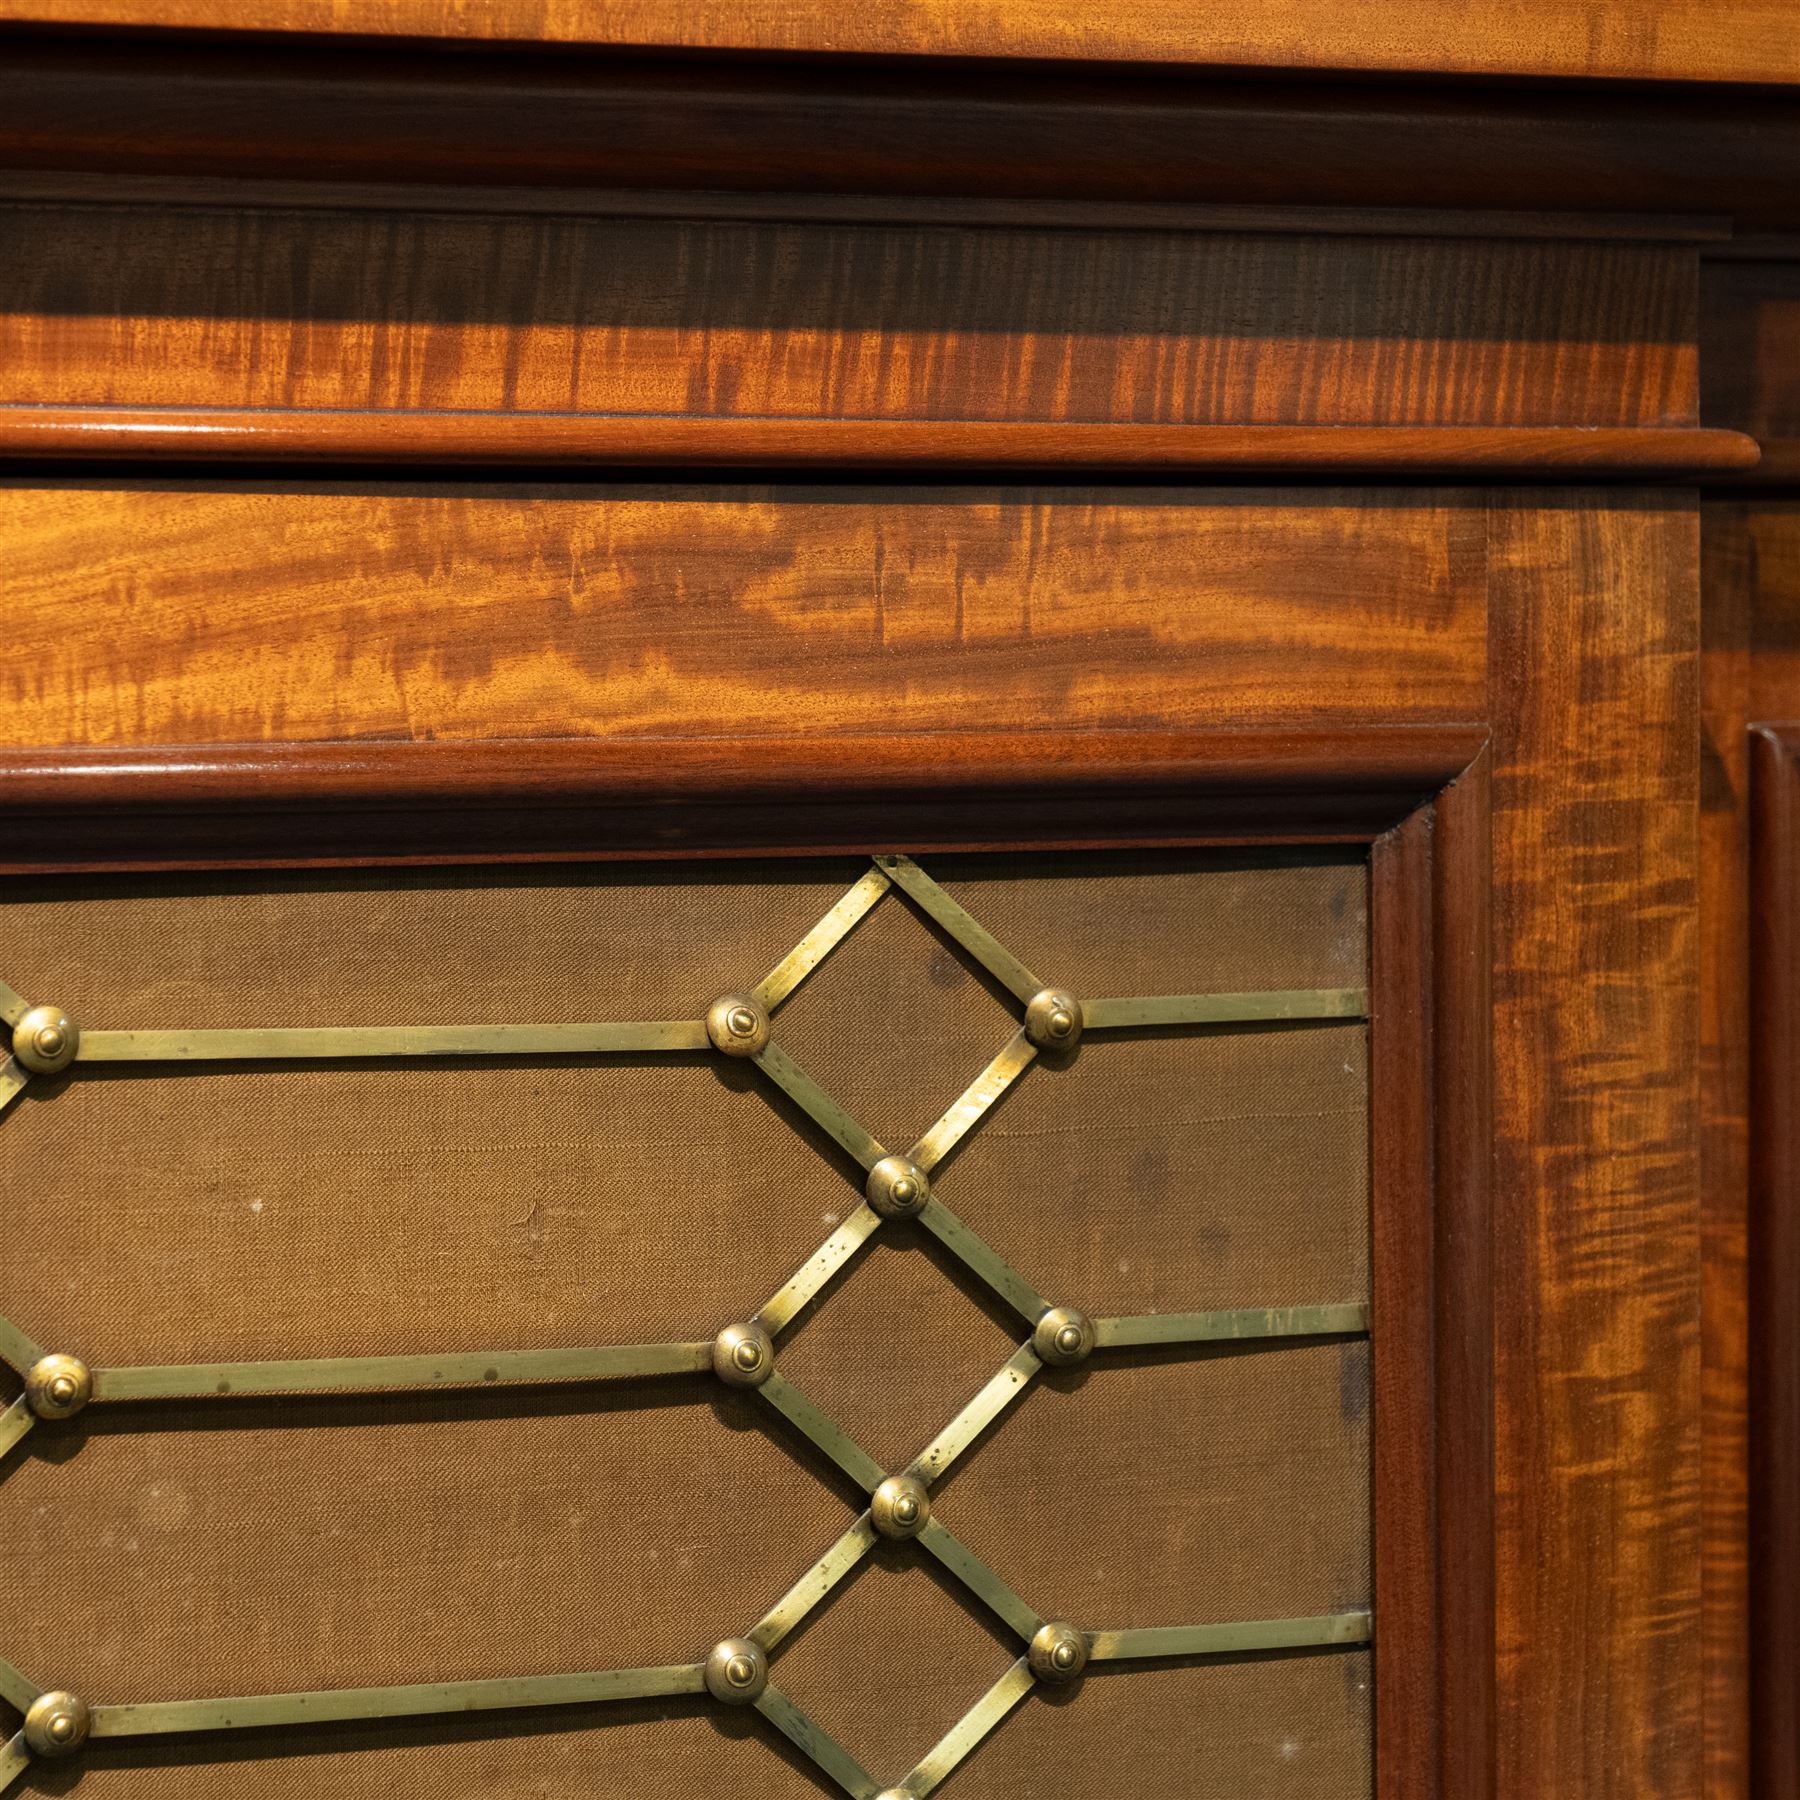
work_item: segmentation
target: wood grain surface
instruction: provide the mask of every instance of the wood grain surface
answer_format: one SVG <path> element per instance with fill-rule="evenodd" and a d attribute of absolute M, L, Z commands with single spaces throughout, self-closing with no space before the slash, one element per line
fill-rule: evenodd
<path fill-rule="evenodd" d="M 1495 504 L 1490 598 L 1494 680 L 1494 947 L 1498 1380 L 1500 1791 L 1510 1796 L 1581 1795 L 1584 1800 L 1679 1800 L 1701 1789 L 1700 1290 L 1697 859 L 1698 509 L 1622 493 L 1610 502 Z"/>
<path fill-rule="evenodd" d="M 1756 1575 L 1751 1601 L 1751 1694 L 1754 1791 L 1758 1800 L 1793 1800 L 1800 1791 L 1800 1648 L 1793 1599 L 1800 1576 L 1800 1536 L 1794 1522 L 1800 1499 L 1800 1334 L 1795 1325 L 1794 1292 L 1800 1277 L 1800 1214 L 1793 1201 L 1800 1184 L 1800 1117 L 1794 1101 L 1800 1076 L 1800 941 L 1793 930 L 1794 896 L 1800 889 L 1800 728 L 1790 724 L 1759 727 L 1752 741 L 1751 967 L 1750 1300 L 1752 1478 L 1750 1551 Z"/>
<path fill-rule="evenodd" d="M 1643 237 L 1729 228 L 1800 229 L 1800 114 L 1784 91 L 1577 86 L 1229 79 L 1039 63 L 992 71 L 938 58 L 804 64 L 777 59 L 587 56 L 509 46 L 504 56 L 376 41 L 82 35 L 75 38 L 10 37 L 0 61 L 0 162 L 7 184 L 81 173 L 108 178 L 98 197 L 115 199 L 147 178 L 197 182 L 201 199 L 224 182 L 286 178 L 327 203 L 372 183 L 415 189 L 419 208 L 490 206 L 594 211 L 596 188 L 694 206 L 744 195 L 766 210 L 776 196 L 790 216 L 812 204 L 977 202 L 989 217 L 1016 201 L 1120 205 L 1119 226 L 1150 224 L 1133 209 L 1161 203 L 1392 209 L 1480 208 L 1492 233 L 1516 237 L 1520 223 L 1495 209 L 1563 213 L 1562 236 L 1588 215 L 1607 215 L 1588 229 L 1614 236 L 1619 212 L 1661 215 Z"/>
<path fill-rule="evenodd" d="M 1761 447 L 1741 432 L 1690 427 L 1120 424 L 1026 420 L 782 419 L 528 413 L 0 405 L 0 458 L 133 464 L 156 458 L 175 463 L 380 467 L 539 468 L 570 473 L 598 469 L 725 469 L 910 472 L 1036 472 L 1060 476 L 1221 474 L 1250 480 L 1275 476 L 1602 480 L 1616 479 L 1736 481 L 1760 476 Z"/>
<path fill-rule="evenodd" d="M 1703 1307 L 1703 1623 L 1705 1658 L 1705 1800 L 1747 1800 L 1750 1793 L 1748 1491 L 1748 1268 L 1747 1257 L 1749 1001 L 1748 934 L 1748 730 L 1752 717 L 1755 560 L 1744 503 L 1710 499 L 1702 508 L 1702 606 L 1700 844 Z"/>
<path fill-rule="evenodd" d="M 1673 426 L 1697 424 L 1697 255 L 1692 245 L 782 222 L 767 220 L 519 217 L 201 207 L 13 207 L 0 209 L 0 401 L 40 406 L 178 406 L 617 415 L 716 420 L 1044 421 L 1090 424 Z"/>
<path fill-rule="evenodd" d="M 1800 1660 L 1792 1606 L 1785 1596 L 1800 1550 L 1787 1499 L 1770 1491 L 1782 1451 L 1752 1427 L 1754 1391 L 1775 1366 L 1792 1301 L 1775 1280 L 1753 1305 L 1758 1270 L 1773 1230 L 1764 1213 L 1779 1189 L 1752 1199 L 1751 1138 L 1768 1106 L 1752 1101 L 1751 1021 L 1755 1004 L 1779 975 L 1750 954 L 1759 922 L 1766 945 L 1791 907 L 1786 899 L 1751 888 L 1751 822 L 1765 796 L 1752 791 L 1750 728 L 1758 721 L 1800 718 L 1800 500 L 1761 494 L 1709 500 L 1703 509 L 1704 586 L 1702 864 L 1705 1321 L 1707 1792 L 1709 1800 L 1792 1800 L 1800 1791 L 1792 1672 Z M 1778 756 L 1765 760 L 1763 780 L 1792 781 L 1787 762 Z M 1761 1415 L 1780 1429 L 1780 1402 Z M 1763 1041 L 1781 1042 L 1771 1026 Z M 1776 1092 L 1772 1071 L 1763 1092 Z"/>
<path fill-rule="evenodd" d="M 493 0 L 477 8 L 451 0 L 0 0 L 0 19 L 22 23 L 541 41 L 708 50 L 1127 61 L 1164 64 L 1656 80 L 1800 82 L 1800 44 L 1783 0 L 1514 0 L 1473 7 L 1450 0 L 1368 0 L 1349 8 L 1321 0 L 1225 0 L 1200 10 L 1168 0 L 1122 0 L 1098 10 L 1067 0 L 1003 0 L 974 10 L 950 0 L 869 0 L 855 7 L 762 0 L 678 4 L 673 0 L 623 0 L 599 9 L 580 0 Z"/>
<path fill-rule="evenodd" d="M 0 486 L 0 587 L 9 620 L 0 740 L 21 745 L 194 744 L 293 740 L 608 736 L 721 738 L 1136 727 L 1395 719 L 1429 723 L 1479 719 L 1486 685 L 1481 517 L 1450 495 L 986 490 L 403 488 L 264 483 Z"/>

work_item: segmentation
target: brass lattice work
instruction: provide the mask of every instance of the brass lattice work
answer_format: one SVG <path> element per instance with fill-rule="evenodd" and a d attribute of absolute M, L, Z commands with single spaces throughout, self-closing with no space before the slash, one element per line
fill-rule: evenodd
<path fill-rule="evenodd" d="M 1071 1365 L 1107 1348 L 1253 1339 L 1309 1339 L 1366 1334 L 1369 1310 L 1361 1302 L 1092 1319 L 1072 1304 L 1050 1302 L 956 1215 L 933 1188 L 932 1173 L 1041 1053 L 1070 1050 L 1086 1033 L 1136 1027 L 1365 1017 L 1365 993 L 1347 989 L 1082 999 L 1041 981 L 912 860 L 884 855 L 758 985 L 719 997 L 702 1021 L 317 1029 L 85 1031 L 53 1005 L 33 1005 L 0 981 L 0 1017 L 12 1030 L 11 1054 L 0 1064 L 0 1111 L 34 1078 L 84 1063 L 706 1051 L 747 1059 L 866 1172 L 865 1199 L 750 1318 L 706 1342 L 90 1369 L 74 1354 L 48 1352 L 0 1316 L 0 1358 L 24 1378 L 25 1392 L 0 1414 L 0 1458 L 41 1421 L 67 1418 L 93 1402 L 466 1388 L 701 1374 L 753 1390 L 869 1495 L 869 1506 L 765 1615 L 694 1663 L 552 1675 L 91 1707 L 76 1694 L 41 1687 L 0 1659 L 0 1697 L 25 1716 L 21 1730 L 0 1749 L 0 1793 L 36 1758 L 69 1755 L 90 1737 L 138 1737 L 709 1693 L 721 1703 L 753 1705 L 853 1800 L 924 1800 L 1039 1682 L 1071 1682 L 1091 1660 L 1208 1657 L 1370 1641 L 1369 1612 L 1145 1629 L 1080 1629 L 1037 1611 L 935 1516 L 931 1491 L 956 1460 L 1023 1395 L 1044 1365 Z M 771 1016 L 894 887 L 935 923 L 1019 1003 L 1023 1024 L 941 1118 L 904 1154 L 890 1153 L 771 1038 Z M 1025 1324 L 1026 1341 L 903 1471 L 885 1470 L 777 1368 L 777 1339 L 889 1218 L 914 1218 Z M 1018 1637 L 1024 1652 L 896 1786 L 884 1788 L 770 1680 L 770 1656 L 883 1539 L 914 1540 Z"/>

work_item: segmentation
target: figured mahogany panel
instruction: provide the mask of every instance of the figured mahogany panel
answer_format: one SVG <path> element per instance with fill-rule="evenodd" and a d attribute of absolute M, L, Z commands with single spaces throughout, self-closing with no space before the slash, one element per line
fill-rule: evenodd
<path fill-rule="evenodd" d="M 949 0 L 873 0 L 860 5 L 629 0 L 598 9 L 579 0 L 496 0 L 477 8 L 449 0 L 2 0 L 0 19 L 40 23 L 543 41 L 718 50 L 1011 57 L 1360 70 L 1413 70 L 1467 74 L 1770 82 L 1800 81 L 1800 47 L 1784 0 L 1736 0 L 1724 8 L 1705 0 L 1511 0 L 1475 7 L 1449 0 L 1367 0 L 1349 9 L 1326 0 L 1227 0 L 1200 10 L 1173 0 L 1121 0 L 1099 11 L 1070 0 L 1010 0 L 973 10 Z"/>
<path fill-rule="evenodd" d="M 1428 724 L 1481 718 L 1485 691 L 1484 541 L 1480 514 L 1446 495 L 961 489 L 381 488 L 298 484 L 69 484 L 0 487 L 0 588 L 9 621 L 0 742 L 40 746 L 548 737 L 802 738 L 1344 721 L 1385 717 Z"/>
<path fill-rule="evenodd" d="M 1697 867 L 1698 527 L 1692 502 L 1623 493 L 1577 505 L 1552 495 L 1494 507 L 1490 628 L 1494 650 L 1494 994 L 1500 1791 L 1520 1795 L 1581 1794 L 1585 1800 L 1682 1800 L 1700 1790 L 1700 1287 Z"/>
<path fill-rule="evenodd" d="M 173 406 L 643 415 L 647 418 L 937 420 L 1158 424 L 1678 425 L 1696 422 L 1697 261 L 1693 245 L 853 223 L 92 205 L 0 208 L 10 254 L 0 265 L 0 401 L 63 406 Z"/>

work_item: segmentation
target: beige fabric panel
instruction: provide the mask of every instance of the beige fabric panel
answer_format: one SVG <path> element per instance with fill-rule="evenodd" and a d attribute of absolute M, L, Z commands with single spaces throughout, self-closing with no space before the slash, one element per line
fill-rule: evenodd
<path fill-rule="evenodd" d="M 0 1123 L 0 1180 L 9 1195 L 0 1309 L 43 1342 L 106 1364 L 704 1338 L 755 1309 L 858 1201 L 856 1170 L 744 1065 L 695 1056 L 162 1071 L 90 1069 L 34 1086 Z M 104 1408 L 34 1433 L 0 1470 L 0 1590 L 14 1596 L 0 1654 L 102 1702 L 697 1660 L 716 1637 L 746 1628 L 845 1527 L 856 1497 L 769 1409 L 698 1376 L 576 1390 Z M 758 980 L 868 865 L 838 861 L 15 883 L 0 891 L 0 977 L 98 1027 L 696 1017 L 714 993 Z M 1118 1313 L 1361 1299 L 1367 1292 L 1367 1066 L 1359 1024 L 1112 1034 L 1035 1066 L 939 1173 L 945 1199 L 1052 1299 Z M 1340 1345 L 1116 1354 L 1044 1380 L 941 1487 L 941 1516 L 1040 1609 L 1092 1626 L 1190 1623 L 1356 1608 L 1369 1600 L 1367 1348 Z M 691 1701 L 89 1749 L 79 1787 L 100 1800 L 625 1792 L 656 1800 L 740 1790 L 817 1800 L 822 1781 L 759 1721 Z M 1212 855 L 922 860 L 1042 978 L 1090 995 L 1364 984 L 1364 869 L 1327 853 L 1311 858 Z M 1071 1698 L 1032 1698 L 946 1792 L 1184 1796 L 1284 1800 L 1368 1792 L 1368 1657 L 1339 1653 L 1094 1673 Z M 778 1040 L 890 1146 L 905 1148 L 1016 1030 L 1016 1008 L 899 895 L 890 895 L 777 1018 Z M 781 1366 L 890 1468 L 909 1458 L 1002 1363 L 1026 1331 L 916 1227 L 891 1226 L 784 1339 Z M 884 1780 L 899 1777 L 1009 1664 L 1019 1646 L 913 1549 L 883 1549 L 779 1653 L 775 1678 Z M 23 1792 L 66 1792 L 71 1771 L 37 1767 Z"/>

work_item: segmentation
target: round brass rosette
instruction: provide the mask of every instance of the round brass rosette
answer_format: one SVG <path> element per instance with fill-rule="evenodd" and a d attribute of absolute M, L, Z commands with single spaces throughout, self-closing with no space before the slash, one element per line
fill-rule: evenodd
<path fill-rule="evenodd" d="M 924 1172 L 904 1156 L 890 1155 L 877 1162 L 868 1173 L 865 1190 L 870 1206 L 884 1218 L 916 1217 L 930 1199 L 930 1183 Z"/>
<path fill-rule="evenodd" d="M 12 1054 L 23 1067 L 34 1073 L 55 1073 L 65 1068 L 74 1060 L 80 1041 L 80 1030 L 60 1008 L 41 1004 L 29 1010 L 13 1029 Z"/>
<path fill-rule="evenodd" d="M 774 1347 L 769 1332 L 754 1322 L 729 1326 L 719 1333 L 713 1348 L 713 1367 L 720 1379 L 733 1386 L 751 1387 L 761 1385 L 774 1371 Z"/>
<path fill-rule="evenodd" d="M 928 1492 L 920 1481 L 911 1475 L 887 1477 L 876 1489 L 871 1501 L 872 1521 L 880 1535 L 893 1539 L 915 1538 L 924 1528 L 930 1517 L 931 1506 Z"/>
<path fill-rule="evenodd" d="M 1065 1051 L 1073 1048 L 1080 1038 L 1084 1022 L 1083 1008 L 1079 1000 L 1064 990 L 1047 988 L 1035 995 L 1027 1004 L 1024 1025 L 1027 1036 L 1038 1048 L 1053 1051 Z"/>
<path fill-rule="evenodd" d="M 705 1683 L 713 1697 L 727 1704 L 742 1705 L 754 1702 L 766 1688 L 768 1675 L 767 1657 L 762 1648 L 748 1639 L 732 1638 L 721 1642 L 710 1652 L 705 1665 Z"/>
<path fill-rule="evenodd" d="M 1053 1366 L 1071 1366 L 1084 1360 L 1094 1348 L 1095 1336 L 1092 1321 L 1082 1312 L 1072 1307 L 1058 1306 L 1049 1309 L 1040 1319 L 1034 1331 L 1033 1348 L 1042 1361 Z"/>
<path fill-rule="evenodd" d="M 24 1397 L 34 1414 L 43 1419 L 67 1419 L 81 1410 L 92 1396 L 92 1376 L 86 1365 L 74 1356 L 51 1354 L 43 1357 L 27 1372 Z"/>
<path fill-rule="evenodd" d="M 35 1756 L 51 1758 L 69 1755 L 79 1748 L 89 1735 L 91 1716 L 87 1703 L 73 1693 L 59 1690 L 42 1694 L 27 1708 L 22 1729 L 27 1745 Z"/>
<path fill-rule="evenodd" d="M 720 996 L 709 1006 L 705 1019 L 706 1030 L 713 1046 L 725 1055 L 742 1058 L 754 1056 L 768 1044 L 770 1032 L 769 1015 L 764 1007 L 750 995 L 732 993 Z"/>
<path fill-rule="evenodd" d="M 1082 1672 L 1088 1660 L 1086 1637 L 1065 1622 L 1050 1622 L 1042 1626 L 1032 1639 L 1028 1651 L 1030 1666 L 1039 1679 L 1050 1682 L 1067 1682 L 1076 1679 Z"/>

